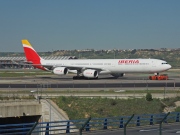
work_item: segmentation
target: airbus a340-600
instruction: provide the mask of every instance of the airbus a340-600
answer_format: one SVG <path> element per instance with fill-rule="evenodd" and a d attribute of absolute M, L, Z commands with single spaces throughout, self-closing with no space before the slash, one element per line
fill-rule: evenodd
<path fill-rule="evenodd" d="M 83 78 L 98 78 L 99 75 L 104 74 L 109 74 L 117 78 L 122 76 L 126 73 L 154 73 L 158 75 L 159 73 L 167 70 L 171 68 L 171 65 L 166 62 L 167 61 L 156 59 L 86 59 L 66 60 L 46 60 L 41 58 L 31 45 L 28 40 L 24 39 L 26 40 L 22 40 L 22 43 L 27 62 L 36 68 L 37 68 L 48 71 L 53 71 L 51 72 L 57 75 L 65 75 L 69 73 L 70 72 L 78 74 L 72 78 L 74 79 Z"/>

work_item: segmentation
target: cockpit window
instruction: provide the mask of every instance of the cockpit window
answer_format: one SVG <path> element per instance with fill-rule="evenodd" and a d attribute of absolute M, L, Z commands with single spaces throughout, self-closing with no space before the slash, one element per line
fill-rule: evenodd
<path fill-rule="evenodd" d="M 164 64 L 169 64 L 167 63 L 161 63 Z"/>

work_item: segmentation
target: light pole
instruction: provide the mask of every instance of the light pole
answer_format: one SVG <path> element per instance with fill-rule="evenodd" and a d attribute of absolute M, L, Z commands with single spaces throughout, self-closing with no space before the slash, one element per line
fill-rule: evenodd
<path fill-rule="evenodd" d="M 146 88 L 148 92 L 148 81 L 146 79 Z"/>
<path fill-rule="evenodd" d="M 38 90 L 31 90 L 30 93 L 31 91 L 32 95 L 35 95 L 33 94 L 37 92 L 37 96 L 36 97 L 34 96 L 38 101 L 40 104 L 40 99 L 38 94 Z"/>

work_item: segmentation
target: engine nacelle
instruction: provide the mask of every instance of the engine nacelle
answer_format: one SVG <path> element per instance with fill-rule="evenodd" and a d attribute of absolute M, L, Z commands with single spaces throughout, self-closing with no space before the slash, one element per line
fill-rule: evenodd
<path fill-rule="evenodd" d="M 124 73 L 115 73 L 111 74 L 111 75 L 117 78 L 120 77 L 122 77 L 126 74 Z"/>
<path fill-rule="evenodd" d="M 65 67 L 57 67 L 53 69 L 53 73 L 59 75 L 66 75 L 68 73 L 68 69 Z"/>
<path fill-rule="evenodd" d="M 85 70 L 83 72 L 83 76 L 89 78 L 97 78 L 98 76 L 98 71 L 90 69 Z"/>

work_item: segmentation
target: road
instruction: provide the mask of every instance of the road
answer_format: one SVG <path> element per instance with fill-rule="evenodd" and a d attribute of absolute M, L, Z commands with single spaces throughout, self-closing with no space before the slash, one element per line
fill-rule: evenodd
<path fill-rule="evenodd" d="M 88 80 L 74 80 L 72 79 L 72 75 L 62 76 L 49 76 L 45 75 L 47 76 L 39 76 L 23 77 L 5 78 L 1 77 L 0 80 L 0 88 L 47 88 L 129 88 L 139 88 L 150 87 L 155 88 L 160 87 L 158 88 L 171 87 L 180 87 L 180 78 L 177 76 L 171 76 L 169 80 L 146 80 L 148 79 L 143 76 L 137 75 L 131 75 L 124 77 L 123 77 L 116 79 L 107 75 L 103 75 L 102 77 L 97 80 L 92 79 Z"/>
<path fill-rule="evenodd" d="M 153 125 L 155 126 L 142 127 L 128 128 L 128 126 L 126 130 L 127 135 L 159 135 L 159 125 Z M 172 124 L 162 124 L 162 135 L 171 135 L 180 134 L 180 123 L 176 123 Z M 122 129 L 118 129 L 120 130 L 108 130 L 98 131 L 94 131 L 87 133 L 88 132 L 83 132 L 83 135 L 112 135 L 110 134 L 115 135 L 124 135 L 124 130 Z"/>
<path fill-rule="evenodd" d="M 53 83 L 36 84 L 32 83 L 16 83 L 4 84 L 0 84 L 0 88 L 39 88 L 44 88 L 48 87 L 49 88 L 121 88 L 136 87 L 174 87 L 174 83 L 173 82 L 169 82 L 165 83 L 164 82 L 154 83 L 111 83 L 113 82 L 105 83 L 91 83 L 87 82 L 89 83 L 55 83 L 57 84 Z M 180 82 L 176 82 L 175 86 L 178 87 L 180 87 Z"/>

